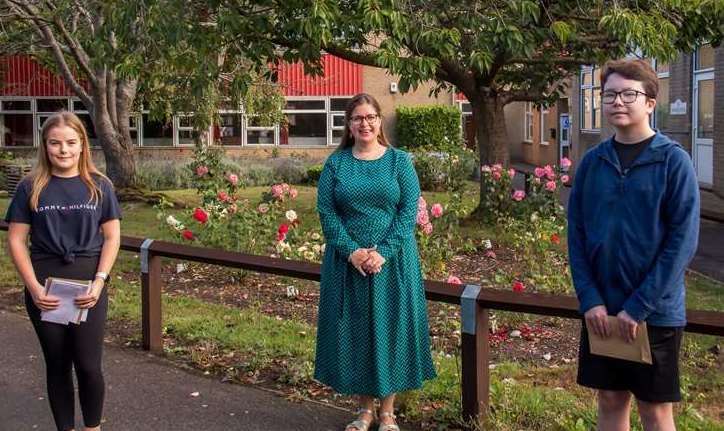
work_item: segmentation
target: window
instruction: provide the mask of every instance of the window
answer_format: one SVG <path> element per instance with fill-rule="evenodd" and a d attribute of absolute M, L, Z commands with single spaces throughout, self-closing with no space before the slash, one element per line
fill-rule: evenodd
<path fill-rule="evenodd" d="M 142 146 L 173 146 L 173 122 L 169 120 L 152 120 L 147 112 L 142 114 Z"/>
<path fill-rule="evenodd" d="M 345 111 L 352 98 L 330 98 L 330 129 L 329 134 L 331 138 L 330 145 L 337 145 L 340 143 L 344 133 L 345 121 Z"/>
<path fill-rule="evenodd" d="M 669 86 L 669 64 L 664 62 L 653 60 L 652 65 L 656 71 L 659 81 L 659 91 L 656 99 L 657 103 L 652 121 L 652 127 L 653 127 L 659 130 L 666 130 L 669 126 L 670 105 Z"/>
<path fill-rule="evenodd" d="M 191 115 L 180 115 L 176 117 L 176 139 L 177 145 L 182 146 L 194 145 L 196 137 L 198 136 L 198 132 L 194 129 Z"/>
<path fill-rule="evenodd" d="M 328 128 L 327 113 L 325 100 L 313 100 L 303 99 L 301 100 L 288 100 L 285 112 L 287 121 L 282 127 L 280 131 L 280 144 L 294 146 L 327 146 Z"/>
<path fill-rule="evenodd" d="M 548 119 L 549 110 L 542 107 L 539 109 L 540 115 L 540 145 L 549 145 L 547 134 L 546 136 L 546 123 Z"/>
<path fill-rule="evenodd" d="M 41 112 L 52 113 L 62 110 L 68 110 L 68 99 L 44 98 L 40 98 L 36 100 L 37 108 L 37 112 Z"/>
<path fill-rule="evenodd" d="M 706 44 L 697 48 L 695 55 L 695 71 L 700 71 L 712 69 L 714 68 L 714 50 L 710 44 Z"/>
<path fill-rule="evenodd" d="M 233 145 L 237 146 L 242 145 L 242 117 L 240 112 L 224 112 L 219 114 L 219 121 L 218 125 L 214 126 L 213 133 L 214 141 L 219 143 L 222 145 Z"/>
<path fill-rule="evenodd" d="M 246 145 L 275 145 L 278 141 L 277 130 L 279 129 L 274 125 L 265 124 L 259 121 L 258 118 L 250 117 L 246 117 Z"/>
<path fill-rule="evenodd" d="M 524 128 L 524 141 L 531 142 L 533 141 L 533 106 L 532 102 L 526 102 L 525 105 Z"/>
<path fill-rule="evenodd" d="M 601 116 L 600 99 L 601 95 L 600 68 L 595 66 L 584 66 L 581 71 L 580 80 L 580 108 L 580 128 L 584 130 L 599 130 L 601 123 Z"/>
<path fill-rule="evenodd" d="M 0 101 L 0 144 L 9 147 L 32 147 L 34 143 L 32 103 L 30 99 L 9 99 Z"/>

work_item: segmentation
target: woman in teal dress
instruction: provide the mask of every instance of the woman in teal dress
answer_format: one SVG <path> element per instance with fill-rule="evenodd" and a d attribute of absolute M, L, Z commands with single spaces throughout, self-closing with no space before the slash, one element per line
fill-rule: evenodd
<path fill-rule="evenodd" d="M 340 393 L 360 396 L 360 408 L 357 419 L 346 427 L 346 431 L 366 431 L 374 418 L 374 398 L 380 399 L 379 431 L 399 431 L 393 414 L 395 393 L 421 387 L 423 381 L 436 377 L 431 356 L 424 290 L 415 235 L 417 204 L 420 193 L 419 183 L 410 157 L 407 153 L 389 146 L 382 131 L 380 106 L 374 98 L 366 94 L 359 94 L 351 100 L 345 114 L 345 131 L 339 148 L 327 159 L 319 181 L 317 207 L 326 242 L 321 279 L 315 373 L 315 378 Z"/>

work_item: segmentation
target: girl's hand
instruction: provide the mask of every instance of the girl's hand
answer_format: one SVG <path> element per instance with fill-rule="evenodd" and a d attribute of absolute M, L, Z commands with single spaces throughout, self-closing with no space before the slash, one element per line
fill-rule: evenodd
<path fill-rule="evenodd" d="M 102 291 L 104 285 L 104 281 L 99 278 L 95 278 L 92 283 L 90 292 L 87 294 L 81 295 L 75 298 L 75 304 L 80 308 L 91 308 L 96 305 Z"/>
<path fill-rule="evenodd" d="M 386 261 L 384 257 L 379 254 L 376 250 L 369 250 L 369 259 L 365 262 L 363 267 L 366 272 L 371 274 L 380 272 L 382 267 Z"/>
<path fill-rule="evenodd" d="M 33 291 L 31 289 L 31 296 L 35 305 L 42 311 L 48 311 L 53 310 L 59 307 L 60 303 L 60 298 L 50 295 L 46 295 L 44 286 L 38 284 Z"/>

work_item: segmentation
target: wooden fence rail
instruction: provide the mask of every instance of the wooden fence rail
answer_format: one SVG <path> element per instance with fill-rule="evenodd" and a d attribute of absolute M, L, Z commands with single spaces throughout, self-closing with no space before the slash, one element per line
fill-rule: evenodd
<path fill-rule="evenodd" d="M 483 420 L 489 406 L 489 310 L 499 310 L 574 319 L 580 319 L 576 297 L 535 293 L 518 293 L 507 290 L 488 289 L 475 285 L 458 285 L 426 280 L 425 289 L 427 300 L 461 305 L 461 391 L 463 420 L 469 423 Z M 144 348 L 158 354 L 162 352 L 161 257 L 216 265 L 315 281 L 320 279 L 320 264 L 288 260 L 226 251 L 133 237 L 122 236 L 121 250 L 139 253 L 141 269 L 142 293 L 142 339 Z M 715 311 L 687 310 L 687 332 L 724 336 L 724 313 Z M 7 230 L 7 224 L 0 221 L 0 230 Z"/>

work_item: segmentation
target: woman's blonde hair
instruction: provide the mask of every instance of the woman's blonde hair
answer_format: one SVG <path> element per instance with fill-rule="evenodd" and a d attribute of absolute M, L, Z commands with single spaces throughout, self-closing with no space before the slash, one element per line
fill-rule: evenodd
<path fill-rule="evenodd" d="M 82 146 L 78 165 L 79 175 L 90 191 L 89 202 L 99 203 L 103 197 L 101 189 L 93 177 L 99 177 L 110 182 L 107 177 L 98 170 L 92 160 L 88 136 L 83 122 L 73 113 L 66 111 L 61 111 L 52 115 L 44 122 L 41 132 L 41 144 L 38 149 L 37 161 L 33 170 L 29 175 L 31 183 L 31 192 L 29 200 L 30 207 L 37 212 L 40 194 L 48 184 L 52 175 L 52 165 L 48 156 L 47 145 L 48 135 L 51 129 L 66 126 L 72 128 L 78 135 Z"/>
<path fill-rule="evenodd" d="M 350 125 L 352 114 L 357 107 L 364 104 L 368 104 L 371 105 L 379 117 L 380 122 L 379 127 L 378 142 L 384 146 L 390 146 L 385 136 L 384 131 L 382 114 L 380 106 L 377 100 L 371 95 L 365 93 L 361 93 L 354 96 L 347 105 L 345 112 L 345 124 L 342 138 L 338 148 L 340 150 L 354 146 L 355 141 L 351 134 Z"/>

